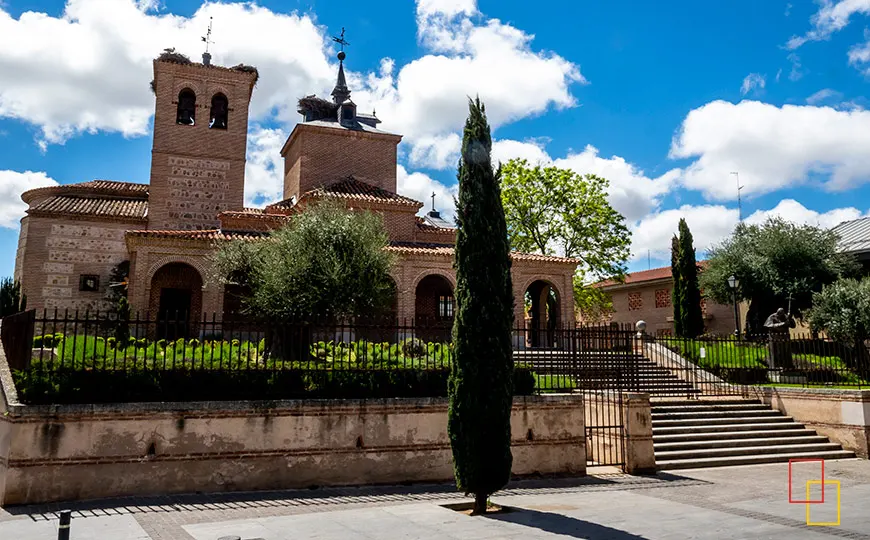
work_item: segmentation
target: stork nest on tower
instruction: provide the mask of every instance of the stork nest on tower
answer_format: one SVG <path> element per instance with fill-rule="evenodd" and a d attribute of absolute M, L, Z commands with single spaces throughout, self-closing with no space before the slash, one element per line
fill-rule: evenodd
<path fill-rule="evenodd" d="M 176 52 L 174 48 L 167 48 L 156 58 L 160 61 L 163 61 L 181 64 L 190 64 L 192 63 L 189 57 L 181 53 Z"/>
<path fill-rule="evenodd" d="M 339 105 L 331 101 L 313 95 L 309 95 L 298 100 L 298 112 L 314 120 L 326 118 L 336 118 Z"/>
<path fill-rule="evenodd" d="M 241 64 L 236 65 L 231 68 L 232 70 L 247 73 L 254 73 L 254 83 L 255 85 L 259 78 L 259 72 L 257 68 L 253 66 L 239 63 Z"/>

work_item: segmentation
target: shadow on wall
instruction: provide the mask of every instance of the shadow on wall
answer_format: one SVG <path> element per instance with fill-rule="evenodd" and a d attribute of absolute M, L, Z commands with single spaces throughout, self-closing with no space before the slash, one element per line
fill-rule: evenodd
<path fill-rule="evenodd" d="M 534 528 L 557 535 L 567 536 L 573 538 L 623 540 L 647 540 L 648 537 L 640 536 L 621 530 L 575 518 L 561 514 L 514 507 L 512 511 L 506 513 L 489 515 L 488 518 L 496 520 L 503 521 Z"/>

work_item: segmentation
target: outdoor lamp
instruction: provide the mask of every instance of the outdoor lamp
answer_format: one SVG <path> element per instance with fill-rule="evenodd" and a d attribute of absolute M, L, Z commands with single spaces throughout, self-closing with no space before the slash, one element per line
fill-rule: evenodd
<path fill-rule="evenodd" d="M 730 289 L 736 289 L 739 285 L 739 280 L 733 275 L 731 275 L 727 280 Z"/>

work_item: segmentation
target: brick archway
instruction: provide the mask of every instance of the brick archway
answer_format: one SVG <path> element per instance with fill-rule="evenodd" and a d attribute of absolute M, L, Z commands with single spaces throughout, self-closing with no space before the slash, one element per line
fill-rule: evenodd
<path fill-rule="evenodd" d="M 525 325 L 528 330 L 526 338 L 527 345 L 531 347 L 551 347 L 555 345 L 555 335 L 556 331 L 562 323 L 561 318 L 561 304 L 563 300 L 559 290 L 553 283 L 546 279 L 536 278 L 528 282 L 523 289 L 523 305 L 528 308 L 523 310 L 529 314 Z"/>
<path fill-rule="evenodd" d="M 153 273 L 150 281 L 149 312 L 158 319 L 158 334 L 162 337 L 170 338 L 187 337 L 192 331 L 193 326 L 187 323 L 199 321 L 202 314 L 203 280 L 199 271 L 191 265 L 181 262 L 172 262 L 162 266 Z"/>
<path fill-rule="evenodd" d="M 414 289 L 415 315 L 415 323 L 418 335 L 426 341 L 446 341 L 452 328 L 455 309 L 454 285 L 447 277 L 439 273 L 430 273 L 417 281 Z"/>

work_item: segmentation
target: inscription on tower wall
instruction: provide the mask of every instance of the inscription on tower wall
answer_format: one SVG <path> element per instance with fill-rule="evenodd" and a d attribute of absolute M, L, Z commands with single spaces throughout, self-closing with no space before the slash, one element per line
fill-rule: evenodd
<path fill-rule="evenodd" d="M 230 196 L 230 182 L 226 179 L 230 168 L 230 162 L 225 160 L 198 159 L 175 156 L 168 156 L 170 175 L 167 180 L 168 196 L 162 203 L 166 212 L 167 219 L 165 225 L 168 229 L 193 230 L 218 226 L 217 214 L 230 208 L 227 202 Z"/>

